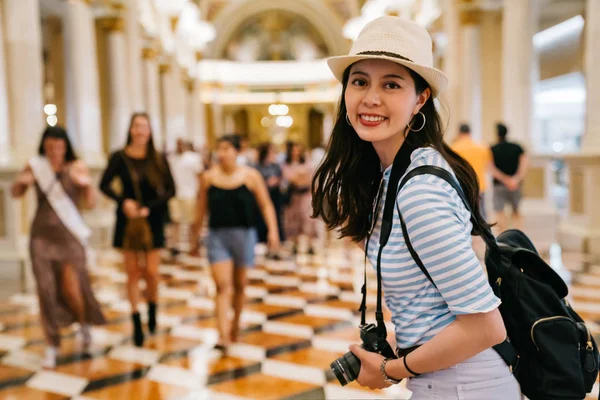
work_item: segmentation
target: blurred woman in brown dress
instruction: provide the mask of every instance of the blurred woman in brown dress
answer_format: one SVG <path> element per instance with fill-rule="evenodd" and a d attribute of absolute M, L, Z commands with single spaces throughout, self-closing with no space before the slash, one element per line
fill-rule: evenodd
<path fill-rule="evenodd" d="M 39 156 L 32 158 L 17 178 L 12 187 L 12 197 L 19 197 L 25 194 L 29 186 L 35 185 L 37 197 L 37 210 L 31 227 L 30 254 L 39 299 L 41 320 L 48 346 L 43 364 L 47 368 L 54 368 L 56 364 L 56 357 L 60 341 L 60 327 L 66 327 L 75 322 L 80 323 L 84 349 L 87 349 L 91 343 L 90 324 L 105 324 L 105 319 L 98 303 L 93 294 L 86 267 L 86 241 L 89 232 L 75 206 L 83 196 L 86 207 L 93 208 L 95 200 L 95 194 L 86 165 L 76 157 L 66 132 L 62 127 L 48 127 L 43 134 L 39 148 Z"/>

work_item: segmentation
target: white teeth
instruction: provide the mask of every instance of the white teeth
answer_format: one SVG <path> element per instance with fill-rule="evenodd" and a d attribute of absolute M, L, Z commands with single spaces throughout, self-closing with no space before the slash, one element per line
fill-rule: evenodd
<path fill-rule="evenodd" d="M 376 116 L 369 116 L 361 115 L 361 118 L 369 122 L 379 122 L 384 120 L 385 118 L 386 117 Z"/>

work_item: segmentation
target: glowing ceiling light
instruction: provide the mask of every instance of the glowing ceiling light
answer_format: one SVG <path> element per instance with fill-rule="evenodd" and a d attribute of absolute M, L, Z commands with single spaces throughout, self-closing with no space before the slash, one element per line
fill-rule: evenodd
<path fill-rule="evenodd" d="M 50 115 L 55 115 L 57 111 L 57 106 L 53 104 L 46 104 L 43 109 L 46 115 L 52 116 Z"/>
<path fill-rule="evenodd" d="M 293 122 L 293 118 L 290 116 L 280 116 L 276 118 L 276 122 L 277 126 L 285 128 L 288 128 L 292 126 Z"/>
<path fill-rule="evenodd" d="M 46 119 L 48 125 L 53 127 L 56 126 L 56 125 L 58 121 L 57 117 L 54 115 L 48 115 Z"/>

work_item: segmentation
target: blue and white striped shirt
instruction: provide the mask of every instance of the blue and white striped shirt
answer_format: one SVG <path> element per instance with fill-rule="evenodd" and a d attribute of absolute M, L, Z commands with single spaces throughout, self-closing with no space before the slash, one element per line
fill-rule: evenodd
<path fill-rule="evenodd" d="M 483 270 L 472 248 L 470 215 L 455 190 L 444 179 L 431 175 L 419 175 L 409 180 L 398 195 L 396 201 L 406 223 L 411 243 L 437 286 L 437 290 L 422 272 L 412 258 L 405 244 L 397 210 L 394 210 L 392 231 L 388 242 L 383 250 L 381 260 L 382 282 L 386 304 L 392 313 L 392 321 L 395 325 L 396 339 L 399 348 L 407 348 L 425 343 L 454 321 L 457 315 L 489 312 L 498 307 L 501 301 L 493 294 Z M 411 162 L 406 173 L 419 166 L 430 165 L 441 167 L 454 174 L 451 168 L 438 151 L 432 148 L 418 148 L 411 154 Z M 391 172 L 391 165 L 384 173 L 384 185 L 375 227 L 369 241 L 367 254 L 372 266 L 376 268 L 380 232 L 387 187 Z"/>

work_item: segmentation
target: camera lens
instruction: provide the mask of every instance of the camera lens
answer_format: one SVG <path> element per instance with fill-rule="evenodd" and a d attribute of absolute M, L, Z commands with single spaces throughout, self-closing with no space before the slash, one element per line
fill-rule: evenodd
<path fill-rule="evenodd" d="M 336 377 L 342 386 L 344 386 L 353 381 L 358 377 L 360 369 L 360 360 L 351 352 L 347 352 L 342 356 L 331 363 L 330 367 Z"/>

